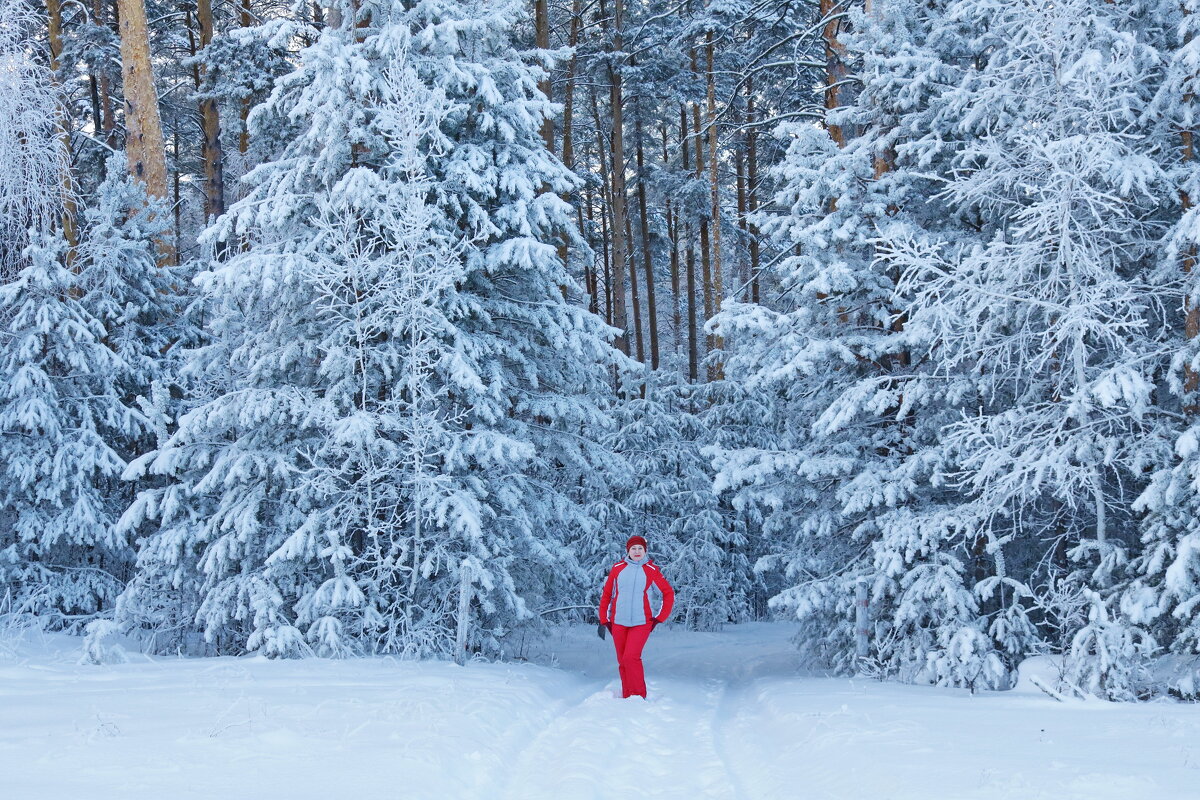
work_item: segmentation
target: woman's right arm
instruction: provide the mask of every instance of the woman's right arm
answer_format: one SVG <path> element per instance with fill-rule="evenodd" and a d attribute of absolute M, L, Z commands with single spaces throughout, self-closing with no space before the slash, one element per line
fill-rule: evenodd
<path fill-rule="evenodd" d="M 611 570 L 604 584 L 601 597 L 598 616 L 601 625 L 608 625 L 612 622 L 608 615 L 615 575 L 615 570 Z"/>

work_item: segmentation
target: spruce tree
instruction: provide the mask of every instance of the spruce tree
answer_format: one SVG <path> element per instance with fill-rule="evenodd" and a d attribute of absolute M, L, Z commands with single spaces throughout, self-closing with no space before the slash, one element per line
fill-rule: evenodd
<path fill-rule="evenodd" d="M 199 278 L 214 307 L 213 342 L 194 354 L 196 372 L 228 385 L 181 419 L 179 432 L 138 466 L 170 483 L 144 495 L 128 517 L 132 524 L 154 519 L 160 527 L 141 550 L 139 584 L 127 599 L 128 620 L 151 619 L 166 586 L 186 583 L 195 625 L 218 650 L 252 650 L 274 655 L 376 651 L 462 657 L 464 648 L 495 650 L 505 629 L 580 586 L 584 574 L 568 544 L 595 529 L 580 508 L 605 457 L 596 440 L 608 428 L 602 366 L 613 361 L 604 325 L 565 299 L 575 288 L 558 258 L 555 241 L 570 231 L 568 209 L 559 196 L 573 181 L 540 141 L 540 121 L 553 110 L 537 91 L 538 74 L 509 43 L 519 6 L 423 2 L 340 6 L 341 24 L 327 28 L 251 117 L 251 127 L 282 134 L 280 152 L 247 175 L 250 189 L 210 231 L 209 238 L 244 237 L 249 245 Z"/>
<path fill-rule="evenodd" d="M 115 526 L 120 513 L 118 480 L 126 464 L 120 446 L 147 430 L 147 418 L 123 400 L 118 383 L 129 372 L 126 362 L 104 342 L 109 334 L 102 321 L 83 304 L 80 276 L 65 265 L 67 245 L 57 234 L 35 232 L 25 255 L 27 263 L 14 280 L 0 286 L 0 316 L 4 333 L 0 357 L 0 424 L 4 477 L 0 508 L 5 523 L 0 535 L 0 582 L 12 596 L 14 608 L 42 614 L 59 626 L 68 626 L 108 608 L 123 587 L 122 578 L 133 557 L 131 543 Z"/>

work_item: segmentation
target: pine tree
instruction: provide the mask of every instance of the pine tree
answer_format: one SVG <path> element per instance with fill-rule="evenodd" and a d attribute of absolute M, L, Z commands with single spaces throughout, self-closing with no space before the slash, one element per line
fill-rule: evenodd
<path fill-rule="evenodd" d="M 947 216 L 929 179 L 931 158 L 905 147 L 926 133 L 935 119 L 939 87 L 956 78 L 955 37 L 944 37 L 940 8 L 921 3 L 889 3 L 870 15 L 852 9 L 847 32 L 836 45 L 858 82 L 857 92 L 841 86 L 824 128 L 792 122 L 779 128 L 788 151 L 773 173 L 776 212 L 764 218 L 762 227 L 778 249 L 778 296 L 759 304 L 727 303 L 712 324 L 732 344 L 725 358 L 726 376 L 768 408 L 768 424 L 739 442 L 714 449 L 717 491 L 731 493 L 735 505 L 761 513 L 766 551 L 755 569 L 781 577 L 785 588 L 769 600 L 772 608 L 793 613 L 806 622 L 801 650 L 810 661 L 843 669 L 853 668 L 854 588 L 860 577 L 870 579 L 875 628 L 873 660 L 879 670 L 910 680 L 934 680 L 961 686 L 965 674 L 985 671 L 991 686 L 997 677 L 977 601 L 968 585 L 962 539 L 966 526 L 949 515 L 930 479 L 939 465 L 936 448 L 943 417 L 938 405 L 941 389 L 915 391 L 925 367 L 912 362 L 913 337 L 893 299 L 901 275 L 877 259 L 876 239 L 881 226 L 936 230 Z M 956 664 L 955 654 L 968 657 L 969 664 Z"/>
<path fill-rule="evenodd" d="M 615 497 L 622 512 L 609 523 L 626 537 L 636 534 L 646 538 L 653 556 L 676 586 L 676 618 L 690 629 L 715 630 L 727 622 L 740 621 L 748 616 L 746 534 L 712 491 L 711 467 L 702 450 L 708 443 L 708 430 L 701 415 L 703 388 L 684 383 L 676 365 L 659 372 L 646 371 L 644 392 L 635 389 L 617 406 L 618 427 L 610 446 L 627 460 L 629 467 Z M 627 385 L 637 386 L 631 375 Z"/>
<path fill-rule="evenodd" d="M 0 537 L 0 581 L 13 596 L 15 608 L 44 614 L 61 628 L 108 608 L 122 588 L 123 573 L 132 559 L 131 543 L 115 529 L 120 508 L 113 491 L 126 464 L 117 447 L 147 430 L 147 418 L 124 402 L 116 384 L 128 371 L 125 361 L 104 343 L 109 331 L 81 300 L 81 277 L 65 266 L 66 242 L 54 234 L 36 233 L 26 252 L 27 264 L 14 281 L 0 286 L 0 308 L 5 330 L 0 357 L 0 426 L 5 478 L 0 503 L 5 525 Z"/>
<path fill-rule="evenodd" d="M 1000 589 L 998 618 L 1026 613 L 1012 603 L 1029 593 L 1038 576 L 1036 539 L 1046 531 L 1058 550 L 1048 555 L 1052 568 L 1072 572 L 1079 602 L 1109 604 L 1089 615 L 1096 626 L 1078 631 L 1067 653 L 1067 679 L 1101 689 L 1114 699 L 1130 692 L 1106 658 L 1143 656 L 1153 644 L 1133 627 L 1119 636 L 1127 645 L 1110 647 L 1127 556 L 1128 509 L 1144 463 L 1155 461 L 1160 450 L 1151 395 L 1163 352 L 1147 283 L 1166 183 L 1158 164 L 1141 150 L 1136 126 L 1142 121 L 1155 75 L 1155 54 L 1132 30 L 1130 9 L 1092 0 L 1061 3 L 948 3 L 946 17 L 970 33 L 972 50 L 989 52 L 986 60 L 940 97 L 941 112 L 959 140 L 942 196 L 962 224 L 956 233 L 885 229 L 882 260 L 898 270 L 907 328 L 936 365 L 930 377 L 949 383 L 948 398 L 962 415 L 941 431 L 937 474 L 962 495 L 949 508 L 957 525 L 995 559 L 995 577 L 974 580 L 977 595 L 1009 582 L 1011 594 Z M 944 135 L 934 129 L 918 146 L 932 154 L 945 147 Z M 930 392 L 927 380 L 906 390 Z"/>
<path fill-rule="evenodd" d="M 111 157 L 106 177 L 87 209 L 70 269 L 66 266 L 65 242 L 53 234 L 42 234 L 29 252 L 29 266 L 4 288 L 6 390 L 3 415 L 10 479 L 3 506 L 15 521 L 7 550 L 8 582 L 22 603 L 73 622 L 110 610 L 129 578 L 134 555 L 131 537 L 117 523 L 137 487 L 120 479 L 127 463 L 164 436 L 174 411 L 170 395 L 177 382 L 176 347 L 194 337 L 178 288 L 187 282 L 182 271 L 156 265 L 155 243 L 163 234 L 163 210 L 147 198 L 144 187 L 126 173 L 123 155 Z"/>
<path fill-rule="evenodd" d="M 1121 616 L 1150 630 L 1167 651 L 1184 656 L 1180 673 L 1168 677 L 1168 688 L 1190 698 L 1196 696 L 1197 673 L 1194 656 L 1200 652 L 1200 546 L 1200 534 L 1195 521 L 1200 498 L 1195 488 L 1200 463 L 1197 458 L 1200 429 L 1196 421 L 1197 353 L 1200 312 L 1196 265 L 1197 244 L 1195 199 L 1200 191 L 1193 136 L 1196 125 L 1196 67 L 1200 44 L 1197 39 L 1200 5 L 1193 3 L 1149 5 L 1149 18 L 1159 20 L 1158 41 L 1166 68 L 1149 110 L 1167 173 L 1179 201 L 1164 238 L 1159 268 L 1154 277 L 1155 295 L 1172 314 L 1168 318 L 1168 347 L 1174 351 L 1167 377 L 1170 392 L 1159 392 L 1156 405 L 1178 414 L 1176 423 L 1167 425 L 1160 438 L 1173 442 L 1172 451 L 1156 460 L 1154 474 L 1144 492 L 1133 502 L 1133 510 L 1145 513 L 1141 526 L 1143 550 L 1131 565 L 1136 578 L 1125 591 L 1121 601 Z"/>
<path fill-rule="evenodd" d="M 172 482 L 141 497 L 129 520 L 157 519 L 160 528 L 141 551 L 139 584 L 129 596 L 127 620 L 153 620 L 167 586 L 185 584 L 197 626 L 217 649 L 282 655 L 380 650 L 410 655 L 463 654 L 463 648 L 495 650 L 505 629 L 582 583 L 583 573 L 568 544 L 595 529 L 580 510 L 605 453 L 593 439 L 607 428 L 601 366 L 614 360 L 598 320 L 566 303 L 560 287 L 571 287 L 553 241 L 569 229 L 568 209 L 558 196 L 572 181 L 540 140 L 541 121 L 552 109 L 536 90 L 539 75 L 508 43 L 520 9 L 427 2 L 343 7 L 341 25 L 328 28 L 250 118 L 251 127 L 283 134 L 281 151 L 247 176 L 251 189 L 209 233 L 210 237 L 246 236 L 250 246 L 200 278 L 216 307 L 211 344 L 196 352 L 197 372 L 220 384 L 214 398 L 185 415 L 171 441 L 137 465 Z"/>

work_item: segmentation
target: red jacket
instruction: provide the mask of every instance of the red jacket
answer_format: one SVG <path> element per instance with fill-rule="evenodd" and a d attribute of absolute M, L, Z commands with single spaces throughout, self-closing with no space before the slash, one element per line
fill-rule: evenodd
<path fill-rule="evenodd" d="M 673 607 L 674 597 L 673 589 L 659 568 L 648 558 L 641 566 L 646 576 L 645 587 L 642 592 L 642 604 L 646 622 L 654 620 L 660 623 L 665 622 L 669 617 Z M 613 565 L 603 587 L 599 610 L 600 623 L 606 625 L 613 621 L 617 595 L 618 576 L 625 568 L 632 566 L 625 559 Z M 653 615 L 650 604 L 649 589 L 651 585 L 657 586 L 664 597 L 658 616 Z"/>

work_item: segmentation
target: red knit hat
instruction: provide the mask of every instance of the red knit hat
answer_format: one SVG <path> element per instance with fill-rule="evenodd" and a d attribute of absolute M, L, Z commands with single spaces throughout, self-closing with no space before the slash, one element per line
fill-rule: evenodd
<path fill-rule="evenodd" d="M 634 535 L 627 540 L 625 548 L 627 552 L 634 545 L 640 545 L 645 548 L 647 547 L 647 542 L 641 535 Z"/>

